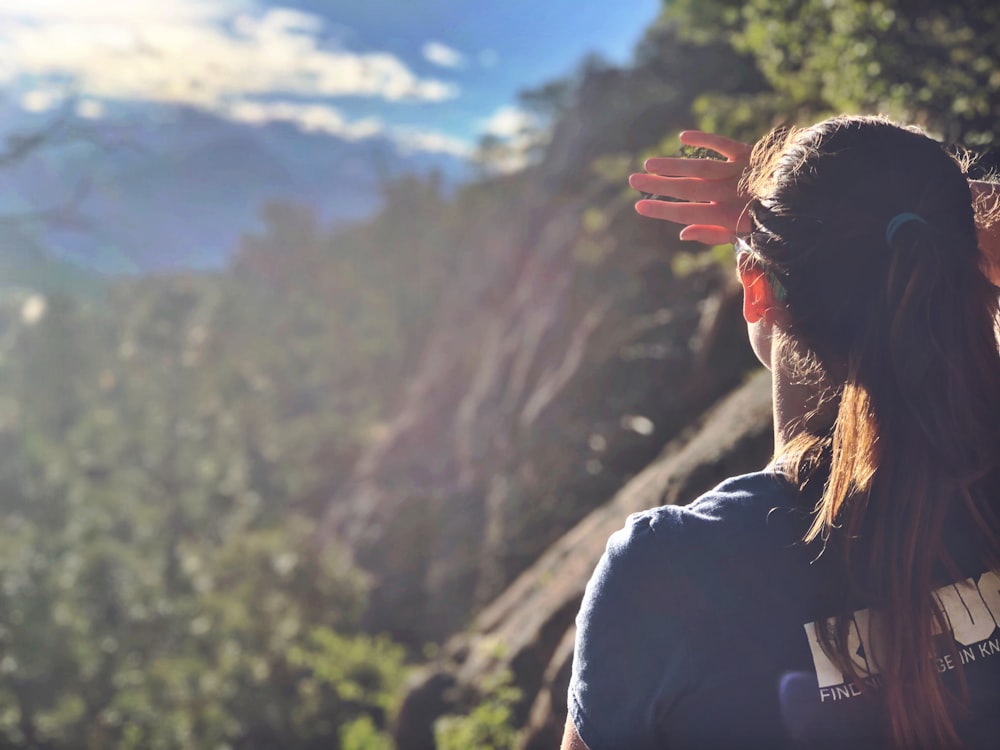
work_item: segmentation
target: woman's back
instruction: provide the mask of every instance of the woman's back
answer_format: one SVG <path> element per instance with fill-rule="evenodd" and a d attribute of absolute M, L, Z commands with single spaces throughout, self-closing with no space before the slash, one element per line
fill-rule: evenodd
<path fill-rule="evenodd" d="M 686 507 L 664 507 L 631 516 L 623 530 L 614 535 L 588 589 L 579 617 L 578 650 L 570 691 L 570 716 L 591 750 L 618 748 L 760 748 L 885 747 L 889 744 L 882 710 L 827 656 L 816 636 L 819 626 L 838 611 L 839 601 L 832 595 L 840 573 L 832 558 L 815 559 L 800 542 L 811 521 L 811 502 L 782 476 L 769 471 L 732 478 Z M 941 587 L 939 594 L 953 629 L 957 663 L 944 642 L 933 662 L 953 689 L 958 689 L 956 666 L 961 665 L 968 683 L 970 712 L 955 715 L 959 732 L 969 748 L 995 748 L 1000 724 L 1000 576 L 969 568 L 956 584 Z M 872 637 L 870 612 L 859 601 L 852 622 L 852 643 L 868 688 L 879 687 L 878 665 L 867 663 Z"/>
<path fill-rule="evenodd" d="M 894 746 L 903 748 L 995 745 L 1000 711 L 999 594 L 994 573 L 1000 559 L 1000 356 L 997 339 L 998 291 L 984 274 L 969 186 L 958 163 L 924 133 L 877 118 L 839 117 L 803 130 L 777 131 L 756 146 L 746 178 L 746 231 L 736 242 L 749 340 L 773 376 L 776 458 L 765 473 L 735 479 L 686 509 L 661 509 L 638 518 L 611 541 L 582 608 L 570 704 L 575 727 L 590 747 Z M 656 176 L 651 186 L 671 189 L 673 181 Z"/>

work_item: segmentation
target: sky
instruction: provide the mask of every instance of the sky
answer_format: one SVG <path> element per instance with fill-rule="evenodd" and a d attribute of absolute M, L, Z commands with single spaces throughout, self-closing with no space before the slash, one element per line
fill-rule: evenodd
<path fill-rule="evenodd" d="M 348 140 L 388 137 L 402 149 L 468 155 L 483 134 L 513 139 L 531 117 L 517 107 L 517 93 L 571 72 L 585 55 L 595 51 L 613 63 L 627 63 L 642 32 L 659 12 L 660 0 L 415 0 L 0 0 L 0 91 L 7 105 L 36 114 L 56 110 L 70 100 L 80 116 L 107 120 L 126 108 L 182 105 L 246 124 L 288 121 L 307 131 L 325 132 Z"/>

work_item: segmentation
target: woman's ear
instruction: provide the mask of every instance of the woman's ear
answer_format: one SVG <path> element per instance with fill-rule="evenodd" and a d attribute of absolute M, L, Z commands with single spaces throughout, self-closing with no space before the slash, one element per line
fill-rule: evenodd
<path fill-rule="evenodd" d="M 743 291 L 743 314 L 747 323 L 752 324 L 766 318 L 769 311 L 776 311 L 783 308 L 782 304 L 777 298 L 768 273 L 754 260 L 747 255 L 743 255 L 738 261 L 738 275 Z"/>

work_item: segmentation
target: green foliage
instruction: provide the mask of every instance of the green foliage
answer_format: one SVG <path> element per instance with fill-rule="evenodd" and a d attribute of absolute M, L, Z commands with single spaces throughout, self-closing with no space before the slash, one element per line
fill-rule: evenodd
<path fill-rule="evenodd" d="M 453 207 L 442 198 L 439 181 L 407 178 L 384 186 L 391 217 L 331 236 L 307 210 L 277 204 L 265 207 L 261 234 L 246 238 L 234 264 L 223 273 L 127 280 L 113 283 L 104 302 L 8 291 L 0 301 L 0 746 L 15 748 L 334 748 L 384 748 L 404 673 L 404 652 L 387 639 L 358 631 L 366 600 L 365 583 L 333 546 L 319 544 L 319 528 L 330 497 L 386 418 L 386 407 L 431 327 L 436 303 L 452 276 L 460 211 L 482 211 L 474 205 Z"/>
<path fill-rule="evenodd" d="M 707 249 L 694 252 L 682 251 L 676 252 L 672 259 L 672 270 L 677 277 L 682 278 L 689 276 L 694 273 L 713 268 L 727 269 L 731 273 L 734 261 L 732 245 L 717 245 Z"/>
<path fill-rule="evenodd" d="M 973 147 L 988 145 L 997 137 L 996 124 L 1000 119 L 1000 81 L 995 52 L 1000 42 L 1000 8 L 995 3 L 882 0 L 675 0 L 666 5 L 666 17 L 688 38 L 703 43 L 729 37 L 735 50 L 749 56 L 771 86 L 760 98 L 741 96 L 733 98 L 710 96 L 697 107 L 704 127 L 723 127 L 733 132 L 757 119 L 761 126 L 774 119 L 811 120 L 838 111 L 881 111 L 907 121 L 922 124 L 946 139 Z"/>
<path fill-rule="evenodd" d="M 513 750 L 517 734 L 516 728 L 513 724 L 513 708 L 521 698 L 521 691 L 512 685 L 509 672 L 498 675 L 490 684 L 484 686 L 483 697 L 467 715 L 452 715 L 441 717 L 435 724 L 435 739 L 437 750 L 467 750 L 472 747 L 478 750 Z"/>
<path fill-rule="evenodd" d="M 385 637 L 355 636 L 344 636 L 328 628 L 318 628 L 311 632 L 307 644 L 293 647 L 289 655 L 291 665 L 309 668 L 317 684 L 327 687 L 343 702 L 369 707 L 376 707 L 387 713 L 394 709 L 394 696 L 386 691 L 386 685 L 400 685 L 405 674 L 403 649 Z"/>
<path fill-rule="evenodd" d="M 394 709 L 403 669 L 403 652 L 386 640 L 357 632 L 366 597 L 363 582 L 334 547 L 316 545 L 320 510 L 337 472 L 345 471 L 379 411 L 377 386 L 352 371 L 392 355 L 391 318 L 381 297 L 362 303 L 365 315 L 324 320 L 317 295 L 329 292 L 315 266 L 311 289 L 296 281 L 301 305 L 289 305 L 258 278 L 162 278 L 118 283 L 105 308 L 67 298 L 7 295 L 0 307 L 0 746 L 14 748 L 321 748 L 338 748 L 341 729 L 367 717 L 371 737 L 385 741 L 384 727 Z M 293 221 L 282 233 L 309 228 Z M 357 748 L 361 730 L 355 727 L 349 737 Z M 290 265 L 309 260 L 291 252 Z"/>
<path fill-rule="evenodd" d="M 342 750 L 392 750 L 391 740 L 387 735 L 376 728 L 369 716 L 363 716 L 344 725 L 341 730 L 340 741 Z"/>

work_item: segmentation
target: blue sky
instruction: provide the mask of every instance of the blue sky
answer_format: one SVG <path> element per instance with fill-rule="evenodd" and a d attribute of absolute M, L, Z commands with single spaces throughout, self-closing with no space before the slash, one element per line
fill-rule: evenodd
<path fill-rule="evenodd" d="M 643 30 L 657 15 L 661 0 L 603 1 L 563 0 L 280 0 L 0 0 L 0 86 L 8 102 L 33 113 L 45 113 L 72 94 L 81 115 L 96 119 L 113 118 L 117 111 L 140 104 L 193 107 L 254 125 L 280 120 L 352 140 L 387 136 L 405 149 L 467 153 L 485 131 L 513 138 L 525 117 L 516 107 L 518 92 L 569 72 L 587 52 L 595 51 L 615 62 L 626 62 Z"/>

